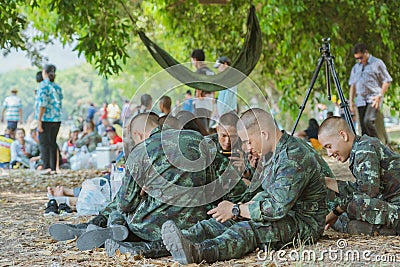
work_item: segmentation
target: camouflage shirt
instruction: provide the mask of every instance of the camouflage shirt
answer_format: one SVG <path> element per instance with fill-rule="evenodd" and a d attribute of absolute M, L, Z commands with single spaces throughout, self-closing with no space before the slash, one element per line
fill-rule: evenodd
<path fill-rule="evenodd" d="M 79 148 L 80 148 L 85 145 L 88 149 L 89 152 L 95 151 L 98 143 L 101 143 L 102 141 L 101 137 L 96 133 L 98 132 L 91 132 L 83 137 L 83 138 L 77 140 L 76 143 L 76 147 Z"/>
<path fill-rule="evenodd" d="M 332 172 L 327 164 L 317 152 L 302 140 L 293 137 L 284 132 L 277 145 L 273 154 L 267 159 L 263 159 L 263 170 L 261 175 L 263 191 L 256 194 L 252 199 L 253 203 L 249 205 L 250 214 L 253 221 L 258 222 L 278 221 L 286 216 L 289 216 L 298 223 L 300 237 L 308 236 L 310 234 L 322 234 L 325 222 L 325 217 L 327 213 L 326 202 L 327 192 L 324 177 L 333 177 Z M 253 178 L 252 183 L 256 181 Z"/>
<path fill-rule="evenodd" d="M 160 129 L 156 128 L 151 134 L 149 138 L 135 146 L 130 153 L 126 163 L 129 173 L 123 180 L 122 185 L 114 201 L 108 208 L 115 206 L 118 210 L 126 215 L 126 220 L 131 231 L 145 240 L 157 240 L 161 238 L 161 226 L 167 220 L 174 220 L 182 228 L 187 228 L 199 221 L 208 217 L 206 213 L 210 207 L 206 197 L 212 195 L 215 190 L 225 189 L 226 183 L 211 183 L 222 176 L 221 171 L 213 163 L 213 159 L 209 157 L 210 146 L 204 140 L 203 136 L 196 132 L 187 130 Z M 223 194 L 222 199 L 238 199 L 245 188 L 237 174 L 236 179 L 232 178 L 232 183 L 228 183 L 233 188 L 228 194 Z M 141 195 L 142 188 L 146 188 L 146 193 Z M 107 211 L 101 213 L 106 215 Z"/>
<path fill-rule="evenodd" d="M 244 153 L 241 148 L 242 144 L 241 140 L 238 137 L 238 140 L 235 145 L 231 150 L 233 152 L 237 152 L 241 151 L 243 152 L 245 169 L 244 168 L 243 174 L 247 173 L 246 179 L 251 180 L 253 175 L 256 169 L 252 167 L 248 158 L 247 153 Z M 218 139 L 218 134 L 212 134 L 205 137 L 206 139 L 215 144 L 216 148 L 216 153 L 218 153 L 224 158 L 228 158 L 230 155 L 227 156 L 223 154 L 224 151 L 221 146 Z M 229 163 L 229 158 L 228 161 Z"/>
<path fill-rule="evenodd" d="M 400 155 L 395 153 L 382 143 L 376 138 L 365 135 L 361 136 L 356 136 L 350 155 L 349 162 L 349 167 L 356 180 L 355 182 L 338 183 L 339 187 L 339 192 L 342 197 L 339 201 L 340 207 L 345 210 L 349 202 L 353 198 L 353 194 L 358 194 L 363 193 L 373 198 L 377 198 L 400 206 Z M 354 189 L 352 193 L 346 194 L 348 185 Z"/>

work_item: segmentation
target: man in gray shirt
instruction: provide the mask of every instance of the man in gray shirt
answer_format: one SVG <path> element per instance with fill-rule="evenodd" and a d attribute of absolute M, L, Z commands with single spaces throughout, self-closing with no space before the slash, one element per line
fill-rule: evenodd
<path fill-rule="evenodd" d="M 354 56 L 358 63 L 356 63 L 352 69 L 349 82 L 350 88 L 350 108 L 353 113 L 355 105 L 357 105 L 362 133 L 374 137 L 379 137 L 375 123 L 382 104 L 384 95 L 387 91 L 392 80 L 391 76 L 388 72 L 386 67 L 382 60 L 372 56 L 368 51 L 367 46 L 361 43 L 355 45 L 353 49 Z M 356 98 L 354 103 L 355 96 Z"/>

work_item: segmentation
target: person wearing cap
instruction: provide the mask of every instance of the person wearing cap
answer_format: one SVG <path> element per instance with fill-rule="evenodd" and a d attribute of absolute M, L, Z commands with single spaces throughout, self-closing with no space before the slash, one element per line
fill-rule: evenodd
<path fill-rule="evenodd" d="M 222 114 L 227 113 L 232 111 L 236 112 L 237 110 L 237 86 L 235 86 L 219 92 L 217 100 L 217 112 L 219 118 Z M 229 68 L 231 62 L 229 58 L 225 56 L 220 56 L 222 57 L 219 57 L 214 65 L 214 68 L 218 69 L 219 72 L 222 72 Z"/>
<path fill-rule="evenodd" d="M 55 83 L 56 71 L 56 66 L 50 64 L 46 64 L 42 71 L 43 80 L 39 85 L 35 100 L 35 119 L 38 123 L 38 128 L 40 144 L 40 153 L 43 164 L 44 171 L 43 174 L 47 174 L 56 173 L 59 149 L 56 141 L 62 118 L 62 105 L 63 95 L 61 87 Z"/>
<path fill-rule="evenodd" d="M 122 138 L 116 133 L 116 129 L 113 126 L 109 125 L 106 129 L 107 137 L 108 137 L 110 141 L 110 145 L 114 145 L 122 142 Z"/>
<path fill-rule="evenodd" d="M 19 120 L 20 121 L 22 122 L 22 104 L 20 99 L 17 95 L 18 91 L 15 87 L 11 91 L 11 95 L 6 97 L 3 103 L 3 108 L 1 118 L 1 122 L 4 122 L 4 117 L 6 117 L 7 124 L 7 128 L 12 129 L 14 132 L 17 128 Z"/>

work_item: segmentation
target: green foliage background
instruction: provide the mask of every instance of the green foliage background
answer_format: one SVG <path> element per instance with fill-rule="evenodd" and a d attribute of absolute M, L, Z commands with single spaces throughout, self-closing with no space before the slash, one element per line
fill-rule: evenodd
<path fill-rule="evenodd" d="M 0 29 L 1 33 L 0 46 L 4 49 L 15 47 L 26 49 L 34 56 L 35 41 L 45 42 L 55 38 L 67 43 L 76 38 L 80 42 L 76 48 L 100 73 L 108 78 L 107 84 L 102 78 L 99 87 L 108 98 L 119 94 L 129 98 L 145 80 L 160 69 L 150 57 L 135 33 L 142 28 L 147 34 L 180 62 L 187 62 L 192 48 L 205 48 L 207 60 L 214 61 L 220 54 L 235 58 L 241 48 L 245 32 L 245 22 L 250 2 L 241 0 L 227 0 L 225 4 L 201 4 L 196 0 L 150 0 L 146 1 L 100 0 L 15 0 L 0 5 Z M 298 107 L 303 99 L 320 55 L 319 48 L 323 37 L 331 37 L 331 52 L 335 57 L 334 63 L 344 92 L 348 95 L 348 78 L 351 68 L 355 63 L 351 49 L 356 42 L 364 42 L 369 45 L 369 50 L 372 55 L 382 58 L 393 78 L 393 82 L 385 99 L 385 103 L 390 111 L 397 114 L 400 109 L 399 86 L 400 71 L 399 58 L 400 25 L 398 21 L 400 14 L 400 1 L 368 0 L 325 0 L 315 1 L 297 0 L 254 0 L 263 35 L 263 55 L 250 77 L 256 82 L 269 102 L 280 107 L 279 119 L 289 124 L 298 112 Z M 325 81 L 322 72 L 314 88 L 312 103 L 326 101 Z M 30 23 L 38 30 L 37 36 L 29 39 L 20 32 Z M 93 97 L 98 98 L 95 90 Z"/>

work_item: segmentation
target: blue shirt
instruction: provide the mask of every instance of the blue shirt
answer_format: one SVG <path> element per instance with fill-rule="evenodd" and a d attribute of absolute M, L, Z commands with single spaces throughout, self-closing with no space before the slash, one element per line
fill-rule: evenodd
<path fill-rule="evenodd" d="M 19 121 L 20 116 L 19 115 L 19 110 L 22 108 L 21 99 L 14 94 L 5 98 L 4 102 L 3 103 L 3 107 L 6 111 L 6 120 L 9 121 Z"/>
<path fill-rule="evenodd" d="M 62 117 L 62 101 L 63 97 L 62 90 L 56 83 L 48 81 L 50 79 L 45 79 L 39 84 L 39 88 L 37 92 L 35 106 L 36 110 L 35 119 L 38 119 L 39 112 L 41 107 L 45 107 L 45 111 L 42 117 L 42 121 L 47 122 L 60 122 Z"/>
<path fill-rule="evenodd" d="M 237 108 L 237 85 L 233 87 L 225 90 L 220 91 L 218 95 L 217 102 L 217 111 L 220 116 L 225 113 L 232 111 L 235 111 Z"/>
<path fill-rule="evenodd" d="M 189 98 L 191 99 L 186 99 L 183 104 L 183 110 L 184 110 L 194 113 L 193 106 L 193 98 Z"/>

